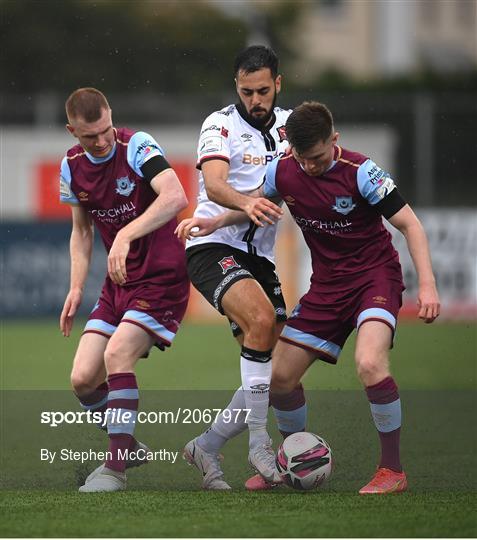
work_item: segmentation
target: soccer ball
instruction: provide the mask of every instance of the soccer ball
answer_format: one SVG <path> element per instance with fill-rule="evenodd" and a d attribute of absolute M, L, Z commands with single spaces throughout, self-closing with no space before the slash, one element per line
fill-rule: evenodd
<path fill-rule="evenodd" d="M 287 437 L 280 446 L 277 452 L 276 459 L 276 467 L 284 483 L 295 489 L 302 490 L 310 490 L 319 486 L 332 475 L 332 453 L 330 447 L 324 439 L 312 433 L 306 432 L 297 432 Z"/>

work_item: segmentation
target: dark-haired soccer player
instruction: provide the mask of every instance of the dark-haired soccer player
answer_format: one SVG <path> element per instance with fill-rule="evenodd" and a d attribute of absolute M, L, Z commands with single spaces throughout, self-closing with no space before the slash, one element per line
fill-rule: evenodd
<path fill-rule="evenodd" d="M 440 308 L 426 235 L 417 217 L 398 191 L 392 178 L 368 157 L 339 147 L 331 112 L 320 102 L 305 102 L 294 110 L 286 122 L 286 132 L 293 153 L 273 162 L 268 168 L 264 185 L 258 195 L 280 198 L 286 202 L 311 252 L 313 272 L 309 291 L 303 296 L 283 330 L 273 354 L 272 393 L 285 394 L 292 390 L 316 358 L 335 364 L 346 340 L 353 329 L 357 330 L 355 357 L 358 375 L 364 386 L 381 443 L 381 457 L 376 473 L 370 482 L 360 490 L 360 494 L 379 494 L 404 491 L 408 485 L 400 460 L 401 405 L 397 386 L 390 373 L 388 351 L 392 345 L 403 289 L 402 274 L 397 252 L 392 246 L 390 234 L 383 225 L 383 216 L 404 235 L 418 276 L 418 317 L 430 324 L 439 314 Z M 200 229 L 194 235 L 206 233 L 217 225 L 219 220 L 192 223 Z"/>
<path fill-rule="evenodd" d="M 71 94 L 66 102 L 67 129 L 80 142 L 68 151 L 61 164 L 60 201 L 72 205 L 71 264 L 71 283 L 60 318 L 60 328 L 65 336 L 69 336 L 75 315 L 80 304 L 89 266 L 93 243 L 93 222 L 99 232 L 108 253 L 108 271 L 99 300 L 93 308 L 78 346 L 71 375 L 72 386 L 83 407 L 106 415 L 109 440 L 109 459 L 89 476 L 80 490 L 84 492 L 121 490 L 126 488 L 125 468 L 138 465 L 142 461 L 125 459 L 127 452 L 146 447 L 134 439 L 133 434 L 138 405 L 138 389 L 134 372 L 136 362 L 155 345 L 162 350 L 171 345 L 187 306 L 189 290 L 184 248 L 174 234 L 177 213 L 187 206 L 187 200 L 177 176 L 166 160 L 162 149 L 150 134 L 113 127 L 111 110 L 105 95 L 93 88 L 80 88 Z M 107 414 L 108 409 L 122 410 L 122 416 Z"/>
<path fill-rule="evenodd" d="M 251 199 L 245 196 L 262 185 L 267 163 L 283 153 L 288 145 L 284 131 L 285 122 L 290 112 L 275 106 L 281 87 L 281 77 L 278 72 L 278 58 L 272 49 L 262 46 L 251 46 L 240 52 L 234 62 L 234 74 L 239 101 L 211 114 L 203 123 L 198 143 L 199 193 L 194 219 L 221 215 L 227 207 L 241 209 L 246 201 L 247 222 L 218 230 L 206 238 L 192 238 L 187 244 L 188 271 L 193 284 L 216 309 L 230 320 L 233 333 L 241 345 L 240 364 L 242 386 L 236 391 L 228 408 L 207 431 L 187 444 L 184 453 L 186 459 L 197 466 L 203 475 L 203 487 L 207 489 L 231 489 L 223 478 L 219 462 L 219 451 L 226 441 L 249 427 L 249 461 L 266 481 L 278 481 L 270 439 L 266 428 L 271 370 L 271 352 L 286 315 L 285 305 L 274 263 L 275 225 L 265 229 L 257 226 L 258 218 L 275 206 L 266 199 Z M 299 396 L 295 400 L 300 411 L 295 430 L 303 429 L 305 409 L 302 387 L 291 391 Z M 235 421 L 237 410 L 250 410 L 246 421 L 246 411 Z M 264 481 L 258 476 L 254 485 L 262 488 Z"/>

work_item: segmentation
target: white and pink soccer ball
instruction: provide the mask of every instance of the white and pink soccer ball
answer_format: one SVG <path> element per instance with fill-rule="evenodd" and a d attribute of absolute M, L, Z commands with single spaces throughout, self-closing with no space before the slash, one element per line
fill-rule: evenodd
<path fill-rule="evenodd" d="M 276 457 L 276 466 L 281 477 L 285 484 L 295 489 L 302 490 L 310 490 L 319 486 L 331 476 L 332 470 L 332 453 L 330 447 L 324 439 L 315 434 L 307 432 L 298 432 L 287 437 L 283 442 L 278 449 Z"/>

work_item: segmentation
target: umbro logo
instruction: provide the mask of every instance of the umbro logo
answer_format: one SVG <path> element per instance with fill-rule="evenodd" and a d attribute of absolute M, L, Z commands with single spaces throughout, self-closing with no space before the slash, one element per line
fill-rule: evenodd
<path fill-rule="evenodd" d="M 268 390 L 269 388 L 269 384 L 261 383 L 260 384 L 254 385 L 253 384 L 250 388 L 253 390 L 259 391 L 263 392 Z"/>

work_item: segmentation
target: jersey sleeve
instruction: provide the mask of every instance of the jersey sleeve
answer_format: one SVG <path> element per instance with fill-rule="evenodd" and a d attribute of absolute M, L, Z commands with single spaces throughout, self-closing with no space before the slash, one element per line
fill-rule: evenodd
<path fill-rule="evenodd" d="M 144 177 L 143 171 L 141 169 L 148 161 L 155 157 L 161 156 L 160 157 L 164 158 L 164 151 L 152 136 L 147 133 L 139 131 L 134 134 L 129 141 L 127 152 L 127 159 L 128 163 L 131 167 L 140 177 Z"/>
<path fill-rule="evenodd" d="M 197 167 L 200 169 L 203 163 L 210 160 L 217 159 L 230 163 L 230 130 L 227 116 L 217 112 L 210 115 L 204 122 L 202 126 L 199 138 L 197 152 L 198 156 Z"/>
<path fill-rule="evenodd" d="M 279 158 L 277 157 L 267 165 L 263 187 L 264 196 L 268 198 L 272 198 L 281 197 L 277 189 L 276 184 L 276 173 L 279 161 Z"/>
<path fill-rule="evenodd" d="M 395 183 L 388 173 L 382 169 L 374 162 L 370 158 L 358 167 L 357 176 L 358 189 L 365 200 L 366 199 L 369 204 L 373 206 L 379 203 L 393 191 L 396 187 Z"/>
<path fill-rule="evenodd" d="M 71 173 L 66 155 L 61 162 L 60 173 L 60 202 L 68 204 L 74 204 L 78 205 L 79 203 L 71 188 L 71 179 L 72 181 Z"/>

